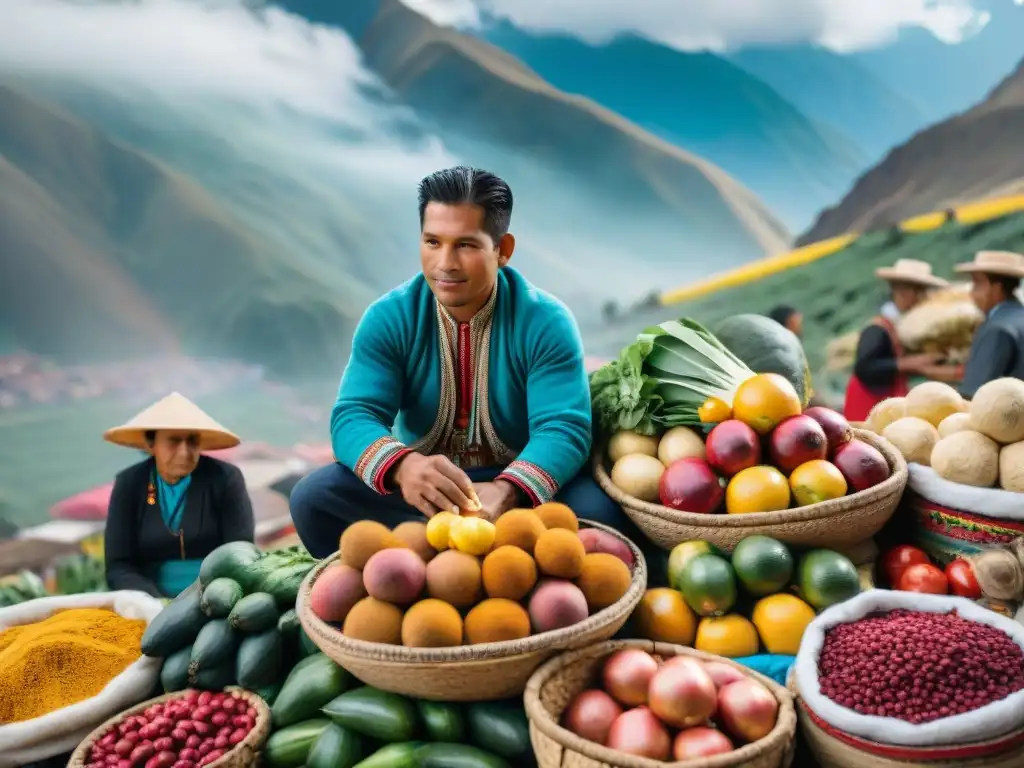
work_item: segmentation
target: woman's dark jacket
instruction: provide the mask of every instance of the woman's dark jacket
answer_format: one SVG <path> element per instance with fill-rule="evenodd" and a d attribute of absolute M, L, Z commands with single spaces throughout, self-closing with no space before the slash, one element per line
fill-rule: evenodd
<path fill-rule="evenodd" d="M 149 458 L 122 471 L 116 477 L 109 504 L 105 535 L 106 577 L 111 590 L 139 590 L 158 597 L 162 596 L 154 578 L 158 565 L 165 561 L 179 559 L 200 560 L 221 544 L 231 541 L 254 541 L 254 519 L 250 500 L 241 471 L 233 465 L 202 455 L 195 469 L 186 496 L 181 537 L 168 529 L 161 515 L 158 494 L 155 504 L 147 504 L 149 482 L 155 481 L 155 460 Z"/>

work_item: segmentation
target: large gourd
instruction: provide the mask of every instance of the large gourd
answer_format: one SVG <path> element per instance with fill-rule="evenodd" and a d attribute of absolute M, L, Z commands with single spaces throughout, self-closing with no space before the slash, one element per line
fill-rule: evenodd
<path fill-rule="evenodd" d="M 734 354 L 755 373 L 774 373 L 783 376 L 794 386 L 801 400 L 802 405 L 806 406 L 812 394 L 811 375 L 802 344 L 797 336 L 774 320 L 765 316 L 750 314 L 742 314 L 727 318 L 714 331 L 715 336 Z"/>

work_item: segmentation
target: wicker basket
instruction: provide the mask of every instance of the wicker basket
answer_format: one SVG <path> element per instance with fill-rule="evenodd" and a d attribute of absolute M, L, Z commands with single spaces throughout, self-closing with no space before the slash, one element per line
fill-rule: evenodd
<path fill-rule="evenodd" d="M 907 465 L 898 451 L 886 440 L 870 432 L 857 430 L 855 434 L 857 438 L 874 446 L 884 454 L 891 468 L 891 476 L 873 488 L 838 499 L 782 511 L 735 515 L 721 514 L 709 515 L 677 511 L 661 505 L 645 502 L 624 493 L 612 483 L 606 465 L 605 451 L 596 452 L 593 462 L 595 479 L 608 495 L 619 503 L 627 514 L 646 536 L 663 549 L 669 550 L 683 541 L 701 539 L 730 552 L 740 540 L 755 534 L 763 534 L 793 545 L 823 547 L 846 551 L 857 547 L 880 531 L 898 506 L 908 479 Z"/>
<path fill-rule="evenodd" d="M 528 683 L 524 699 L 531 737 L 539 768 L 730 768 L 735 765 L 750 768 L 784 768 L 792 763 L 795 747 L 796 718 L 792 698 L 787 690 L 773 681 L 730 660 L 681 646 L 641 640 L 620 640 L 600 643 L 581 650 L 564 654 L 549 661 L 536 671 Z M 778 718 L 775 728 L 762 740 L 739 748 L 730 753 L 704 759 L 669 763 L 626 755 L 582 738 L 561 727 L 557 722 L 572 698 L 593 684 L 598 668 L 606 657 L 623 648 L 638 648 L 664 657 L 682 655 L 728 663 L 767 686 L 780 702 Z"/>
<path fill-rule="evenodd" d="M 823 768 L 1018 768 L 1024 764 L 1024 726 L 998 739 L 952 747 L 918 748 L 892 746 L 866 740 L 833 728 L 816 716 L 798 697 L 797 711 L 803 739 Z"/>
<path fill-rule="evenodd" d="M 297 613 L 305 632 L 324 653 L 364 683 L 380 689 L 413 697 L 443 701 L 477 701 L 502 699 L 522 694 L 529 677 L 540 664 L 559 651 L 574 649 L 610 638 L 621 629 L 642 597 L 646 588 L 647 570 L 643 555 L 633 543 L 609 527 L 581 520 L 582 525 L 599 529 L 620 539 L 630 547 L 635 560 L 630 588 L 619 601 L 571 627 L 538 634 L 519 640 L 432 649 L 416 648 L 368 642 L 347 638 L 336 628 L 317 617 L 310 608 L 309 596 L 312 585 L 323 570 L 338 559 L 336 555 L 322 562 L 306 577 L 298 594 Z"/>
<path fill-rule="evenodd" d="M 229 688 L 258 712 L 254 726 L 245 739 L 216 761 L 209 764 L 209 768 L 249 768 L 257 765 L 259 753 L 270 734 L 271 726 L 271 713 L 265 702 L 257 695 L 241 688 Z M 75 749 L 66 768 L 82 768 L 89 764 L 87 758 L 92 745 L 129 716 L 141 714 L 151 706 L 179 698 L 187 691 L 178 691 L 149 700 L 116 715 L 99 726 Z"/>

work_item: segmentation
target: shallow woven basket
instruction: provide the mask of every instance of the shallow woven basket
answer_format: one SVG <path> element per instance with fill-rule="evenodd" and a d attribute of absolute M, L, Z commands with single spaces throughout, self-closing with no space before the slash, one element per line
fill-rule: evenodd
<path fill-rule="evenodd" d="M 561 655 L 547 662 L 534 673 L 527 686 L 524 698 L 526 713 L 530 723 L 530 733 L 539 768 L 730 768 L 734 766 L 749 768 L 785 768 L 791 764 L 795 749 L 796 718 L 791 694 L 783 687 L 750 669 L 728 659 L 681 646 L 641 640 L 620 640 L 600 643 L 581 650 Z M 707 661 L 712 660 L 729 664 L 768 687 L 780 703 L 776 726 L 765 738 L 737 749 L 730 753 L 702 759 L 668 763 L 624 754 L 579 737 L 558 725 L 562 713 L 575 696 L 594 684 L 599 668 L 606 657 L 623 648 L 636 648 L 665 657 L 683 655 Z"/>
<path fill-rule="evenodd" d="M 219 759 L 209 764 L 208 768 L 250 768 L 257 765 L 259 753 L 270 734 L 271 726 L 271 715 L 269 707 L 258 695 L 243 689 L 234 687 L 226 690 L 238 693 L 240 698 L 244 700 L 257 711 L 255 724 L 244 740 Z M 151 706 L 181 697 L 187 691 L 176 691 L 141 703 L 116 715 L 99 726 L 75 749 L 66 768 L 83 768 L 90 763 L 87 758 L 92 745 L 129 716 L 141 714 Z"/>
<path fill-rule="evenodd" d="M 557 652 L 581 647 L 610 638 L 623 626 L 643 596 L 647 580 L 646 562 L 636 545 L 609 527 L 581 519 L 583 527 L 593 527 L 615 536 L 629 546 L 635 560 L 631 584 L 626 594 L 615 604 L 592 615 L 578 624 L 562 629 L 533 635 L 520 640 L 431 649 L 368 642 L 347 638 L 337 629 L 315 615 L 310 606 L 310 589 L 322 571 L 338 559 L 338 554 L 323 561 L 308 574 L 299 591 L 296 608 L 299 619 L 309 638 L 329 657 L 364 683 L 380 689 L 413 697 L 442 701 L 477 701 L 502 699 L 522 694 L 530 676 L 539 665 Z"/>
<path fill-rule="evenodd" d="M 818 717 L 797 697 L 796 709 L 802 734 L 807 745 L 823 768 L 1019 768 L 1024 765 L 1024 726 L 1003 737 L 986 741 L 949 747 L 925 748 L 900 747 L 872 742 L 832 728 Z M 790 690 L 795 691 L 791 679 Z"/>
<path fill-rule="evenodd" d="M 669 550 L 683 541 L 701 539 L 730 552 L 740 540 L 755 534 L 766 535 L 792 545 L 822 547 L 845 551 L 853 549 L 878 533 L 893 514 L 900 501 L 908 480 L 908 469 L 903 457 L 889 442 L 871 432 L 854 430 L 857 438 L 876 447 L 887 458 L 891 471 L 890 477 L 875 487 L 837 499 L 784 511 L 742 514 L 701 514 L 678 511 L 661 505 L 646 502 L 626 494 L 613 484 L 608 473 L 606 453 L 603 449 L 594 454 L 593 469 L 595 479 L 605 492 L 618 503 L 647 537 L 661 548 Z"/>

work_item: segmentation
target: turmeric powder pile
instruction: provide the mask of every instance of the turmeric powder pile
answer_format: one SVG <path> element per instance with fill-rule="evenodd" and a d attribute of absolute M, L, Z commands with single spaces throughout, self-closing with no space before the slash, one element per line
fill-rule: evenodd
<path fill-rule="evenodd" d="M 65 609 L 42 621 L 0 631 L 0 725 L 32 719 L 96 695 L 115 677 L 141 656 L 140 640 L 146 627 L 146 621 L 123 618 L 109 609 Z"/>

